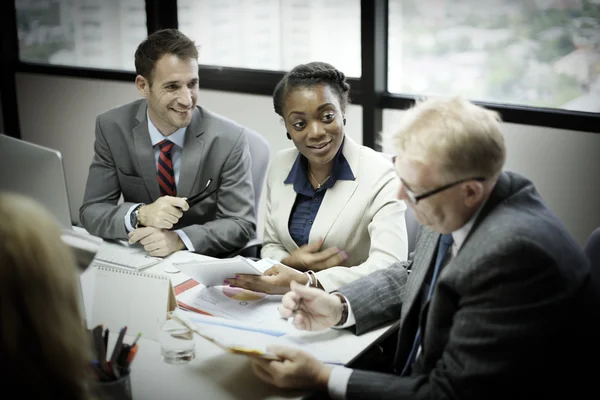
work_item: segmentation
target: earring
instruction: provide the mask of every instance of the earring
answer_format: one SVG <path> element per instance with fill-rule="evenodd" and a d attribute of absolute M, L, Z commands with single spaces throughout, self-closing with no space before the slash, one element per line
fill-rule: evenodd
<path fill-rule="evenodd" d="M 292 139 L 290 133 L 288 132 L 286 132 L 287 137 L 290 141 Z"/>
<path fill-rule="evenodd" d="M 343 124 L 345 127 L 346 123 L 346 118 L 343 118 Z"/>

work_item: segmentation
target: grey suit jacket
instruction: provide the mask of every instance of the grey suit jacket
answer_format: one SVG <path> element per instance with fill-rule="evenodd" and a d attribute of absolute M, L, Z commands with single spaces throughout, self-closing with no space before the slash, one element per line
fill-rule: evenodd
<path fill-rule="evenodd" d="M 385 322 L 400 320 L 398 343 L 394 366 L 400 372 L 410 350 L 418 323 L 423 331 L 422 352 L 413 365 L 412 375 L 408 377 L 354 370 L 347 388 L 347 399 L 508 399 L 521 398 L 542 399 L 551 394 L 573 394 L 584 385 L 569 382 L 567 375 L 582 374 L 576 360 L 580 355 L 565 338 L 572 338 L 574 329 L 578 335 L 577 342 L 592 351 L 594 340 L 590 321 L 599 322 L 598 294 L 590 283 L 590 268 L 582 250 L 560 222 L 543 203 L 531 182 L 513 173 L 503 173 L 458 254 L 442 270 L 431 300 L 421 307 L 420 294 L 427 272 L 432 266 L 440 234 L 426 228 L 420 228 L 415 249 L 408 262 L 375 272 L 339 290 L 349 299 L 357 323 L 355 328 L 357 335 Z"/>
<path fill-rule="evenodd" d="M 209 179 L 214 179 L 207 191 L 212 195 L 186 211 L 173 230 L 182 229 L 194 246 L 196 252 L 212 256 L 224 255 L 243 247 L 255 234 L 254 192 L 251 175 L 251 161 L 245 129 L 239 125 L 202 107 L 196 107 L 193 118 L 186 131 L 182 154 L 177 193 L 178 197 L 190 197 L 202 189 Z M 108 239 L 127 239 L 127 233 L 123 218 L 134 203 L 151 203 L 160 197 L 154 154 L 148 131 L 147 102 L 143 99 L 110 110 L 97 117 L 94 149 L 95 153 L 89 171 L 83 203 L 80 209 L 80 219 L 86 230 L 95 235 Z M 118 204 L 121 193 L 124 201 Z"/>

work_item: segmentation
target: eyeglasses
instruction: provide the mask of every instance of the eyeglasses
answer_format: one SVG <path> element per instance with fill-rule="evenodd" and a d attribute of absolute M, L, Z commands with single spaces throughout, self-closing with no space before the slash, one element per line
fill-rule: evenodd
<path fill-rule="evenodd" d="M 447 184 L 440 187 L 424 193 L 417 195 L 413 192 L 405 182 L 400 178 L 403 185 L 410 201 L 415 206 L 419 201 L 443 191 L 448 189 L 461 183 L 473 180 L 481 182 L 487 179 L 484 177 L 474 177 L 472 178 L 467 178 L 456 181 L 452 183 Z"/>

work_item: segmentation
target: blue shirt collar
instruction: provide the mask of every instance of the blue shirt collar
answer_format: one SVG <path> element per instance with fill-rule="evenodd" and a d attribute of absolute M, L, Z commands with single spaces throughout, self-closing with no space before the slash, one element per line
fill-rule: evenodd
<path fill-rule="evenodd" d="M 312 196 L 316 191 L 309 182 L 308 175 L 308 159 L 299 153 L 287 177 L 283 184 L 293 184 L 295 192 L 309 196 Z M 345 139 L 334 157 L 331 173 L 331 178 L 325 182 L 319 191 L 325 190 L 333 187 L 336 181 L 341 180 L 355 180 L 355 177 L 343 153 Z"/>
<path fill-rule="evenodd" d="M 180 128 L 167 137 L 163 136 L 160 132 L 152 122 L 147 111 L 148 129 L 152 145 L 153 147 L 157 145 L 161 141 L 166 139 L 172 142 L 179 147 L 183 149 L 185 134 L 187 127 Z"/>

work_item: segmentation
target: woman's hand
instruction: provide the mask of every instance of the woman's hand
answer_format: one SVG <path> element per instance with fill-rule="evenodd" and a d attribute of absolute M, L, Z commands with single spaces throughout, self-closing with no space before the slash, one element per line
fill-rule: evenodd
<path fill-rule="evenodd" d="M 335 247 L 331 247 L 320 251 L 324 240 L 320 239 L 315 242 L 306 244 L 295 250 L 288 256 L 280 261 L 284 264 L 300 271 L 306 271 L 311 270 L 315 272 L 341 265 L 348 259 L 347 253 Z"/>
<path fill-rule="evenodd" d="M 265 271 L 262 276 L 250 275 L 238 275 L 233 278 L 229 278 L 225 281 L 232 286 L 238 287 L 258 292 L 270 294 L 286 294 L 290 289 L 290 282 L 295 281 L 305 285 L 308 280 L 308 276 L 294 269 L 280 264 L 277 264 Z"/>

